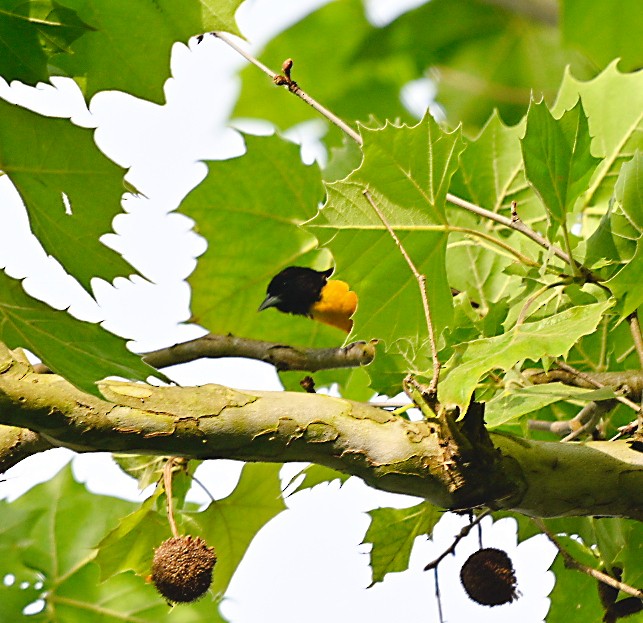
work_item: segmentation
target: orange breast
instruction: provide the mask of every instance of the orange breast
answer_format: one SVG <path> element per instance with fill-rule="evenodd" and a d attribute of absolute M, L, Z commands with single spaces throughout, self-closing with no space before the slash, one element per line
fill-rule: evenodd
<path fill-rule="evenodd" d="M 340 280 L 329 280 L 322 290 L 322 295 L 321 300 L 315 303 L 310 310 L 311 316 L 316 320 L 335 327 L 349 333 L 352 328 L 352 322 L 351 317 L 354 313 L 357 306 L 358 298 L 355 292 L 351 291 L 347 283 Z"/>

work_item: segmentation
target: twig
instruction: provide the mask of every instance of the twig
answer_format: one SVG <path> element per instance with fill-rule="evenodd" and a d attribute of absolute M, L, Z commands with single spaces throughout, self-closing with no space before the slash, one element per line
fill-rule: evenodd
<path fill-rule="evenodd" d="M 435 593 L 438 610 L 439 623 L 444 623 L 444 619 L 442 607 L 441 595 L 439 585 L 439 579 L 438 568 L 437 565 L 434 569 L 434 573 Z"/>
<path fill-rule="evenodd" d="M 453 542 L 450 547 L 445 550 L 438 558 L 428 564 L 424 568 L 425 571 L 436 568 L 447 555 L 451 554 L 455 554 L 455 550 L 460 541 L 468 535 L 472 529 L 480 523 L 483 518 L 490 514 L 491 510 L 487 509 L 479 515 L 473 521 L 462 528 L 459 534 L 455 537 Z"/>
<path fill-rule="evenodd" d="M 527 226 L 519 217 L 516 210 L 516 202 L 512 202 L 512 219 L 486 209 L 447 192 L 446 199 L 449 203 L 519 232 L 529 238 L 540 246 L 551 252 L 564 262 L 570 265 L 576 264 L 578 269 L 585 278 L 594 280 L 589 270 L 582 266 L 578 266 L 574 259 L 559 247 L 549 242 L 546 238 Z"/>
<path fill-rule="evenodd" d="M 244 50 L 239 46 L 225 33 L 219 31 L 210 33 L 224 42 L 265 73 L 277 84 L 286 86 L 290 92 L 299 97 L 323 116 L 338 127 L 359 145 L 363 144 L 361 136 L 341 119 L 302 90 L 289 76 L 289 72 L 292 65 L 292 61 L 284 63 L 285 67 L 288 63 L 288 69 L 285 76 L 281 76 L 272 71 L 253 56 Z"/>
<path fill-rule="evenodd" d="M 637 311 L 634 311 L 628 318 L 631 332 L 635 347 L 639 358 L 640 366 L 643 370 L 643 339 Z"/>
<path fill-rule="evenodd" d="M 433 364 L 433 375 L 430 382 L 428 390 L 431 395 L 435 395 L 437 391 L 437 387 L 441 366 L 439 359 L 437 345 L 437 341 L 431 315 L 430 307 L 426 287 L 426 276 L 420 273 L 405 249 L 401 241 L 374 200 L 371 194 L 368 190 L 364 190 L 363 193 L 366 199 L 385 227 L 403 256 L 418 283 L 426 321 L 430 345 Z"/>
<path fill-rule="evenodd" d="M 572 557 L 562 546 L 552 532 L 551 533 L 542 520 L 538 518 L 531 518 L 535 524 L 548 538 L 558 550 L 562 557 L 566 568 L 574 569 L 590 576 L 599 581 L 634 597 L 643 598 L 643 591 L 623 583 L 609 575 L 605 573 L 581 563 Z"/>
<path fill-rule="evenodd" d="M 607 386 L 593 378 L 589 375 L 581 371 L 580 371 L 561 360 L 557 360 L 556 363 L 560 368 L 577 376 L 598 389 L 608 387 Z M 628 398 L 620 395 L 616 395 L 615 399 L 631 408 L 637 413 L 641 413 L 641 407 Z"/>
<path fill-rule="evenodd" d="M 602 401 L 593 401 L 584 406 L 575 417 L 569 420 L 560 421 L 528 420 L 528 426 L 530 430 L 538 430 L 550 432 L 559 435 L 567 435 L 562 441 L 569 441 L 577 437 L 581 434 L 594 428 L 597 421 L 602 415 L 614 407 L 615 400 L 606 400 Z"/>
<path fill-rule="evenodd" d="M 594 430 L 602 415 L 612 409 L 616 402 L 612 400 L 588 403 L 573 419 L 569 421 L 571 432 L 561 439 L 561 442 L 568 442 L 573 440 L 583 434 Z"/>

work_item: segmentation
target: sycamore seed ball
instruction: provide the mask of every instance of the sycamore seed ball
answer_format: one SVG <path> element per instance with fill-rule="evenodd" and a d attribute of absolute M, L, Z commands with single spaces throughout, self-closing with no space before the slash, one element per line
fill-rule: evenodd
<path fill-rule="evenodd" d="M 158 592 L 170 602 L 179 603 L 184 603 L 196 601 L 206 593 L 212 582 L 212 572 L 217 559 L 213 548 L 207 546 L 206 542 L 199 537 L 184 536 L 173 537 L 163 542 L 155 551 L 152 566 L 152 580 Z"/>
<path fill-rule="evenodd" d="M 493 548 L 485 548 L 476 552 L 469 557 L 462 567 L 460 574 L 462 585 L 470 598 L 480 604 L 490 606 L 502 605 L 517 599 L 518 595 L 516 588 L 517 584 L 512 562 L 505 551 Z"/>

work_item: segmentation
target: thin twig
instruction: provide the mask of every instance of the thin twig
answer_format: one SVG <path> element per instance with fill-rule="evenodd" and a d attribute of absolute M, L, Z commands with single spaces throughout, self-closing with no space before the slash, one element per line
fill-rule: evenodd
<path fill-rule="evenodd" d="M 557 360 L 556 363 L 558 367 L 577 376 L 593 386 L 600 389 L 608 386 L 593 378 L 589 375 L 577 369 L 561 360 Z M 629 399 L 624 396 L 616 395 L 615 399 L 631 408 L 637 413 L 641 413 L 641 407 Z"/>
<path fill-rule="evenodd" d="M 435 593 L 438 610 L 439 623 L 444 623 L 444 620 L 442 606 L 441 595 L 439 585 L 439 579 L 438 568 L 437 565 L 434 569 L 434 573 Z"/>
<path fill-rule="evenodd" d="M 451 554 L 455 554 L 455 549 L 461 540 L 467 536 L 473 528 L 481 522 L 483 518 L 490 514 L 491 510 L 487 509 L 479 515 L 473 521 L 462 528 L 459 534 L 455 537 L 453 542 L 450 547 L 445 550 L 438 558 L 428 564 L 424 568 L 425 571 L 436 568 L 447 555 Z"/>
<path fill-rule="evenodd" d="M 289 75 L 283 76 L 284 81 L 279 80 L 280 74 L 275 73 L 267 67 L 256 58 L 244 50 L 238 45 L 225 33 L 219 31 L 210 33 L 224 42 L 270 77 L 274 82 L 288 87 L 288 90 L 303 100 L 323 116 L 338 127 L 359 145 L 363 145 L 363 140 L 359 134 L 341 119 L 302 90 L 294 81 L 290 79 Z"/>
<path fill-rule="evenodd" d="M 174 508 L 172 492 L 172 472 L 175 465 L 173 457 L 168 459 L 163 468 L 163 477 L 167 508 L 168 519 L 173 537 L 177 537 L 179 536 L 174 514 Z"/>
<path fill-rule="evenodd" d="M 420 273 L 404 247 L 401 241 L 374 200 L 371 194 L 368 190 L 364 190 L 363 194 L 397 246 L 413 274 L 419 286 L 427 327 L 430 345 L 433 364 L 433 375 L 430 382 L 428 390 L 430 394 L 435 395 L 436 394 L 441 366 L 438 355 L 437 341 L 431 315 L 430 307 L 426 287 L 426 276 Z"/>
<path fill-rule="evenodd" d="M 602 415 L 612 409 L 615 405 L 615 401 L 611 400 L 606 401 L 590 402 L 569 422 L 570 426 L 571 432 L 561 439 L 561 442 L 569 442 L 577 438 L 583 434 L 593 432 Z"/>
<path fill-rule="evenodd" d="M 640 366 L 643 370 L 643 339 L 637 311 L 634 311 L 628 318 L 631 332 L 635 347 L 639 358 Z"/>
<path fill-rule="evenodd" d="M 569 255 L 559 247 L 551 243 L 543 236 L 534 230 L 530 228 L 517 216 L 515 202 L 512 203 L 512 219 L 485 209 L 480 206 L 447 192 L 446 199 L 449 203 L 478 215 L 521 233 L 529 238 L 537 244 L 551 252 L 564 262 L 571 265 L 576 262 Z M 587 278 L 590 272 L 580 266 L 579 269 Z"/>
<path fill-rule="evenodd" d="M 539 529 L 543 532 L 559 551 L 564 561 L 565 567 L 577 570 L 590 576 L 597 580 L 606 584 L 618 590 L 638 598 L 643 598 L 643 591 L 623 583 L 609 575 L 605 573 L 581 563 L 572 557 L 562 546 L 552 532 L 551 533 L 542 520 L 538 518 L 532 518 L 532 520 Z"/>

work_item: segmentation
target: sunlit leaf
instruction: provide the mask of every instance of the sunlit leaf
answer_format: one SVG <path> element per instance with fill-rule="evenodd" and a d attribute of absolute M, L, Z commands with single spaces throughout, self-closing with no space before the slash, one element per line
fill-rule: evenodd
<path fill-rule="evenodd" d="M 465 409 L 478 382 L 485 373 L 495 369 L 507 370 L 520 361 L 527 359 L 538 360 L 543 357 L 552 357 L 565 356 L 579 338 L 595 330 L 603 315 L 613 303 L 607 302 L 572 308 L 539 321 L 520 324 L 502 335 L 478 340 L 461 345 L 446 366 L 445 374 L 439 387 L 440 402 L 459 405 L 461 409 Z"/>
<path fill-rule="evenodd" d="M 526 175 L 545 205 L 550 221 L 549 235 L 553 236 L 561 225 L 565 228 L 567 214 L 572 210 L 577 199 L 586 189 L 589 180 L 600 160 L 590 154 L 590 137 L 587 119 L 580 100 L 571 110 L 567 110 L 558 120 L 553 117 L 544 102 L 537 103 L 532 102 L 529 108 L 525 135 L 521 142 Z"/>

